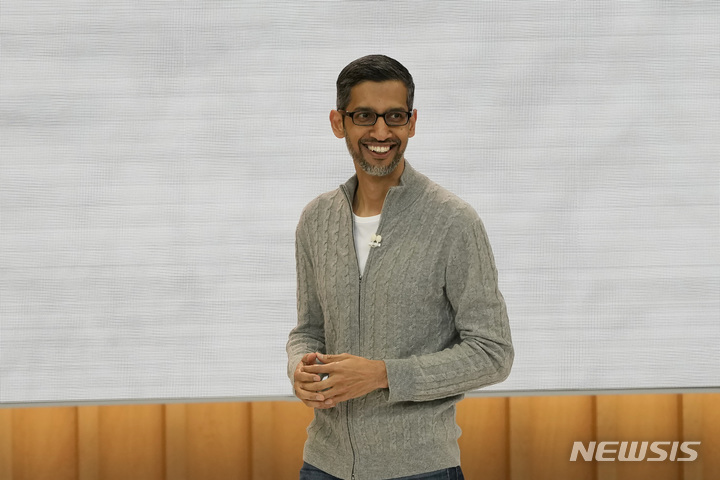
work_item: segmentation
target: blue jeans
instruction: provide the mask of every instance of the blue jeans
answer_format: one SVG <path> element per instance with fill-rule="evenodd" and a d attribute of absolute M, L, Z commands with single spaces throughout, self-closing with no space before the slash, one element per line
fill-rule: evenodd
<path fill-rule="evenodd" d="M 465 480 L 462 472 L 460 466 L 411 476 L 400 477 L 392 480 Z M 342 480 L 337 477 L 331 475 L 305 462 L 304 462 L 300 472 L 299 480 Z"/>

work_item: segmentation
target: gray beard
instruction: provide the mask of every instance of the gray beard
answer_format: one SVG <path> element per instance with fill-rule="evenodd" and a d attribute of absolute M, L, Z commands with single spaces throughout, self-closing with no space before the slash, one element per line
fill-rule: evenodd
<path fill-rule="evenodd" d="M 355 153 L 347 137 L 345 137 L 347 148 L 353 158 L 364 172 L 372 176 L 386 176 L 392 173 L 396 169 L 403 157 L 403 151 L 398 150 L 392 160 L 391 163 L 386 166 L 373 166 L 367 162 L 359 151 Z"/>

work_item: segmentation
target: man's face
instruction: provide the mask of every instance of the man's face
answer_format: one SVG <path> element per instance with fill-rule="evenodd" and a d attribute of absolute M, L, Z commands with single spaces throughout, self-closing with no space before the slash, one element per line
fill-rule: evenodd
<path fill-rule="evenodd" d="M 388 127 L 383 118 L 378 117 L 376 123 L 371 126 L 359 126 L 354 124 L 351 118 L 345 116 L 334 110 L 330 118 L 334 133 L 339 138 L 345 138 L 348 149 L 355 163 L 367 174 L 375 176 L 383 176 L 391 174 L 401 162 L 409 138 L 415 135 L 416 110 L 406 125 L 402 126 Z M 366 81 L 352 87 L 350 102 L 345 110 L 349 112 L 362 111 L 369 111 L 381 114 L 392 111 L 407 111 L 407 90 L 402 81 L 393 81 L 379 82 Z"/>

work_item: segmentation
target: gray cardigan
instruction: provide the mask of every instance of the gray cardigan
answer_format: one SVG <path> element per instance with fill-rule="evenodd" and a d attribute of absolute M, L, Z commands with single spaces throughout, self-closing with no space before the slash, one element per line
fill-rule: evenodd
<path fill-rule="evenodd" d="M 296 233 L 298 322 L 287 342 L 289 378 L 293 379 L 294 370 L 304 354 L 315 351 L 331 354 L 347 353 L 386 362 L 389 388 L 375 391 L 326 410 L 316 409 L 304 451 L 305 461 L 339 478 L 362 480 L 406 476 L 460 465 L 460 454 L 457 440 L 461 432 L 455 421 L 455 405 L 465 392 L 499 382 L 508 377 L 514 356 L 505 304 L 499 291 L 494 260 L 483 225 L 472 207 L 412 168 L 407 161 L 399 185 L 390 189 L 384 203 L 378 232 L 382 238 L 380 247 L 372 248 L 361 278 L 353 240 L 352 201 L 357 185 L 356 175 L 335 190 L 321 195 L 305 206 Z"/>

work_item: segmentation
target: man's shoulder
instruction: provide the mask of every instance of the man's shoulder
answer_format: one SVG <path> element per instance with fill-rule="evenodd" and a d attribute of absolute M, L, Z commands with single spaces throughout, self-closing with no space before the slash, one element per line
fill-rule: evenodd
<path fill-rule="evenodd" d="M 425 208 L 431 209 L 436 215 L 440 215 L 448 219 L 452 219 L 461 224 L 465 224 L 472 223 L 479 220 L 479 216 L 474 207 L 468 202 L 459 196 L 434 181 L 425 176 L 425 194 L 422 199 L 426 203 Z"/>
<path fill-rule="evenodd" d="M 342 208 L 343 204 L 345 201 L 344 195 L 340 187 L 339 187 L 332 190 L 322 193 L 309 202 L 304 208 L 301 214 L 300 222 L 307 221 L 314 218 L 321 214 L 326 215 L 329 210 Z"/>

